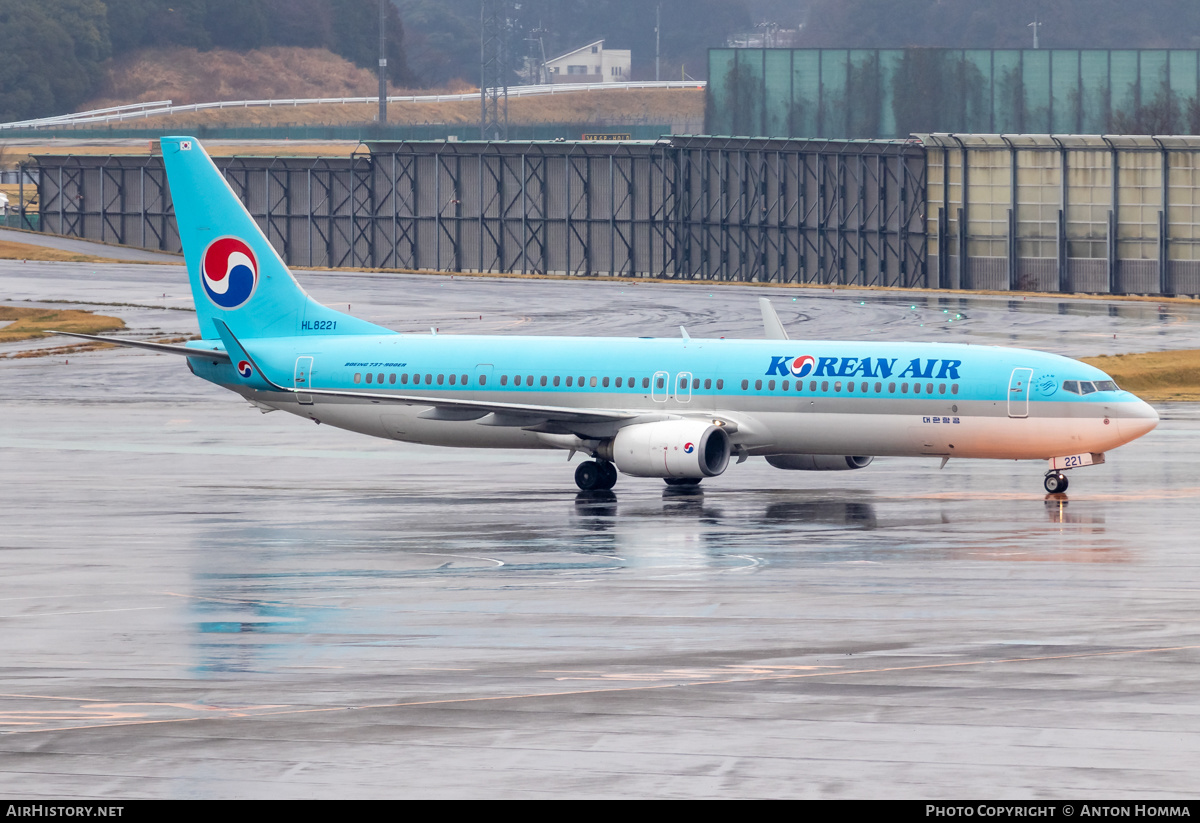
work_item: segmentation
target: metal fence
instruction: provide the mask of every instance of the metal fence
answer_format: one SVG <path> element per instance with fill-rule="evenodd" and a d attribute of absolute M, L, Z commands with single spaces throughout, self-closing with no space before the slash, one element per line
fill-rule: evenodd
<path fill-rule="evenodd" d="M 825 141 L 677 137 L 648 142 L 380 142 L 349 158 L 219 158 L 216 162 L 283 258 L 291 265 L 426 270 L 645 276 L 692 279 L 906 286 L 926 285 L 925 159 L 921 144 L 908 141 Z M 180 248 L 160 157 L 38 156 L 43 231 L 174 251 Z"/>

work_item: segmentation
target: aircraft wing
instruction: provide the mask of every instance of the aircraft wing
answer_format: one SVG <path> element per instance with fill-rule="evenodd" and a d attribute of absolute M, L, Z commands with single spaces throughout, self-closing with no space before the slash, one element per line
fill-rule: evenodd
<path fill-rule="evenodd" d="M 582 409 L 570 407 L 495 402 L 440 396 L 414 395 L 329 389 L 304 388 L 282 385 L 272 380 L 222 321 L 218 320 L 213 322 L 231 355 L 249 362 L 259 377 L 274 390 L 299 395 L 364 400 L 374 403 L 413 406 L 430 406 L 430 411 L 420 415 L 430 419 L 461 420 L 480 419 L 492 413 L 493 419 L 483 422 L 487 425 L 523 427 L 537 426 L 549 422 L 572 424 L 605 423 L 643 417 L 645 413 L 600 409 Z"/>

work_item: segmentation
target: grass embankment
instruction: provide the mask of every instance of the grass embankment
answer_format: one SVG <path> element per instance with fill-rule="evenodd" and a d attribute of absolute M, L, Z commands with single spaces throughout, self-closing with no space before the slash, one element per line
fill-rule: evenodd
<path fill-rule="evenodd" d="M 59 262 L 96 263 L 133 263 L 137 261 L 120 260 L 114 257 L 104 257 L 55 249 L 48 247 L 0 240 L 0 259 L 12 259 Z"/>
<path fill-rule="evenodd" d="M 47 329 L 88 334 L 98 334 L 123 328 L 126 324 L 121 319 L 81 310 L 62 310 L 26 307 L 0 306 L 0 321 L 14 321 L 0 329 L 0 343 L 47 337 Z"/>
<path fill-rule="evenodd" d="M 1174 351 L 1079 358 L 1084 362 L 1103 370 L 1113 378 L 1121 388 L 1132 392 L 1149 402 L 1200 401 L 1200 350 L 1178 350 Z"/>

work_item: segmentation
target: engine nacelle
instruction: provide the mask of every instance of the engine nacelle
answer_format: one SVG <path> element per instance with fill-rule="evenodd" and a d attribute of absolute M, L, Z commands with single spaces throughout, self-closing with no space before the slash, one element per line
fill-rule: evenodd
<path fill-rule="evenodd" d="M 783 454 L 766 456 L 767 462 L 775 468 L 787 470 L 816 471 L 835 471 L 861 469 L 869 465 L 874 458 L 870 456 L 849 456 L 827 455 L 797 454 Z"/>
<path fill-rule="evenodd" d="M 620 429 L 615 438 L 600 449 L 600 456 L 612 461 L 622 473 L 640 477 L 679 478 L 702 478 L 720 475 L 727 467 L 731 451 L 730 437 L 722 428 L 708 421 L 681 419 L 631 425 Z"/>

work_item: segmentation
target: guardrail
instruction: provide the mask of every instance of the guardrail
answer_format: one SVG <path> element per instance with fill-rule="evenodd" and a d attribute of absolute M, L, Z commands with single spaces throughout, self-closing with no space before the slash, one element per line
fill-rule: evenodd
<path fill-rule="evenodd" d="M 92 122 L 107 117 L 118 118 L 143 116 L 148 116 L 145 112 L 151 110 L 157 111 L 171 106 L 172 100 L 156 101 L 130 104 L 56 116 L 0 124 L 0 129 L 36 128 L 41 126 L 69 124 L 76 121 L 83 122 Z"/>
<path fill-rule="evenodd" d="M 376 104 L 379 96 L 366 97 L 312 98 L 225 101 L 174 106 L 170 100 L 127 105 L 39 119 L 0 124 L 0 129 L 32 128 L 100 123 L 213 109 L 261 107 L 275 107 L 329 104 Z M 612 91 L 643 89 L 701 89 L 706 87 L 706 81 L 649 81 L 645 82 L 553 84 L 529 86 L 509 86 L 507 96 L 514 97 L 581 92 Z M 388 103 L 428 103 L 479 100 L 481 91 L 461 93 L 402 96 L 388 96 Z"/>

